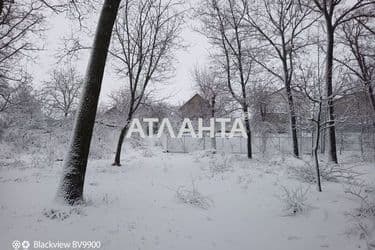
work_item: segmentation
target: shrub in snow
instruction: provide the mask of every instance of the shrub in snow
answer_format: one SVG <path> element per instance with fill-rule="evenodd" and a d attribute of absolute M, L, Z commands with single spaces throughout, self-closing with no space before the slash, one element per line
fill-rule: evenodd
<path fill-rule="evenodd" d="M 320 172 L 321 180 L 332 182 L 337 182 L 341 181 L 350 182 L 354 181 L 357 177 L 361 175 L 361 173 L 356 172 L 353 167 L 344 167 L 343 165 L 326 163 L 320 165 Z M 289 172 L 295 177 L 300 180 L 304 182 L 311 183 L 316 183 L 316 170 L 314 166 L 308 162 L 304 162 L 304 164 L 289 166 Z"/>
<path fill-rule="evenodd" d="M 49 147 L 45 149 L 45 151 L 40 154 L 33 154 L 31 160 L 31 166 L 35 168 L 42 168 L 53 167 L 57 159 L 56 155 L 55 157 L 55 152 L 53 147 Z"/>
<path fill-rule="evenodd" d="M 361 183 L 355 182 L 350 185 L 346 190 L 345 193 L 349 194 L 355 197 L 360 200 L 360 205 L 351 215 L 355 219 L 357 226 L 358 231 L 359 229 L 360 234 L 360 238 L 366 240 L 369 249 L 375 249 L 375 189 L 370 187 L 361 181 Z"/>
<path fill-rule="evenodd" d="M 136 136 L 130 138 L 126 138 L 126 139 L 130 144 L 133 148 L 141 148 L 146 146 L 144 140 L 142 138 L 138 137 L 134 137 Z"/>
<path fill-rule="evenodd" d="M 291 216 L 303 213 L 308 210 L 309 206 L 306 203 L 308 198 L 307 197 L 309 189 L 300 187 L 289 189 L 285 187 L 282 187 L 282 193 L 280 196 L 280 200 L 283 202 L 284 206 L 283 211 L 287 214 L 285 215 Z"/>
<path fill-rule="evenodd" d="M 0 159 L 4 160 L 5 159 L 11 159 L 18 158 L 15 155 L 15 153 L 13 147 L 7 143 L 0 143 L 0 149 L 1 147 L 0 154 Z"/>
<path fill-rule="evenodd" d="M 74 207 L 72 208 L 51 209 L 44 209 L 42 213 L 44 216 L 50 219 L 58 220 L 62 221 L 68 218 L 72 215 L 84 215 L 83 211 L 78 207 Z"/>
<path fill-rule="evenodd" d="M 114 203 L 117 199 L 113 198 L 112 196 L 107 193 L 105 194 L 104 194 L 101 201 L 106 205 L 110 205 Z"/>
<path fill-rule="evenodd" d="M 154 154 L 150 148 L 148 147 L 143 147 L 141 148 L 142 156 L 148 158 L 155 156 L 154 155 Z"/>
<path fill-rule="evenodd" d="M 209 168 L 211 172 L 213 175 L 216 174 L 224 173 L 232 170 L 232 163 L 231 165 L 232 160 L 233 160 L 231 156 L 226 155 L 225 153 L 222 153 L 220 154 L 215 155 L 210 159 L 209 164 Z"/>
<path fill-rule="evenodd" d="M 213 201 L 208 197 L 201 194 L 197 189 L 193 181 L 192 184 L 192 189 L 187 189 L 186 187 L 182 186 L 177 189 L 176 194 L 177 199 L 182 202 L 191 206 L 200 208 L 204 209 L 208 209 L 209 208 L 213 205 Z"/>
<path fill-rule="evenodd" d="M 107 158 L 109 154 L 110 155 L 112 156 L 113 148 L 114 135 L 116 134 L 113 130 L 106 127 L 100 126 L 96 126 L 93 135 L 91 144 L 89 157 L 92 159 L 102 159 Z"/>
<path fill-rule="evenodd" d="M 194 158 L 194 162 L 197 163 L 198 163 L 202 160 L 201 159 L 207 158 L 211 158 L 216 157 L 216 151 L 210 150 L 204 150 L 200 151 L 195 151 L 189 154 Z"/>
<path fill-rule="evenodd" d="M 92 145 L 90 149 L 90 153 L 89 155 L 90 159 L 103 159 L 107 157 L 111 154 L 112 151 L 111 150 L 108 145 L 110 143 L 106 144 L 100 141 L 95 141 L 95 143 L 92 143 Z"/>
<path fill-rule="evenodd" d="M 18 168 L 22 168 L 24 167 L 26 163 L 25 162 L 21 160 L 15 159 L 16 160 L 0 161 L 0 167 L 7 167 L 13 169 Z"/>

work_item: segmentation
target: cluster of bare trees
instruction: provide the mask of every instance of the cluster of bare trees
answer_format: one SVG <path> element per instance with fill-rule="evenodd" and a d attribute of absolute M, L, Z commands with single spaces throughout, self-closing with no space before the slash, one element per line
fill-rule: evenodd
<path fill-rule="evenodd" d="M 222 0 L 206 0 L 201 2 L 195 13 L 203 23 L 203 33 L 208 37 L 213 48 L 211 53 L 215 77 L 206 72 L 196 71 L 195 78 L 201 91 L 214 108 L 220 91 L 226 89 L 241 108 L 244 115 L 248 139 L 248 157 L 252 158 L 251 131 L 249 112 L 252 85 L 259 85 L 266 79 L 274 78 L 279 81 L 286 90 L 294 155 L 299 157 L 297 132 L 298 126 L 293 91 L 297 87 L 303 89 L 314 107 L 311 120 L 316 126 L 316 143 L 314 149 L 317 162 L 317 149 L 322 128 L 328 130 L 329 159 L 337 163 L 334 108 L 335 86 L 335 59 L 334 49 L 337 42 L 335 36 L 338 31 L 345 34 L 344 45 L 350 47 L 355 60 L 341 60 L 340 64 L 345 65 L 361 82 L 366 88 L 372 104 L 374 99 L 373 84 L 368 76 L 371 68 L 362 66 L 373 62 L 358 53 L 363 53 L 372 58 L 370 53 L 356 50 L 355 31 L 350 24 L 373 35 L 372 19 L 374 7 L 374 1 L 305 1 L 283 0 L 272 1 Z M 102 74 L 110 37 L 108 33 L 114 27 L 115 42 L 110 54 L 119 61 L 117 73 L 125 78 L 129 87 L 128 119 L 121 131 L 114 164 L 119 165 L 121 147 L 130 119 L 145 97 L 148 84 L 163 79 L 168 72 L 171 58 L 169 53 L 176 45 L 176 38 L 181 22 L 180 16 L 175 12 L 164 9 L 162 2 L 144 1 L 137 3 L 126 1 L 121 9 L 123 13 L 115 24 L 114 20 L 120 3 L 106 1 L 103 8 L 87 76 L 81 104 L 78 111 L 72 145 L 65 163 L 66 173 L 62 182 L 61 194 L 68 202 L 74 202 L 82 197 L 83 183 L 90 141 L 95 115 Z M 324 80 L 319 76 L 315 78 L 299 67 L 300 63 L 311 56 L 311 46 L 321 46 L 325 56 L 325 65 Z M 326 37 L 323 41 L 317 38 L 316 26 L 321 26 Z M 324 109 L 329 116 L 325 119 L 321 118 Z M 100 54 L 97 50 L 98 44 L 104 46 Z M 102 30 L 105 26 L 107 33 Z M 221 88 L 223 82 L 226 86 Z M 211 112 L 214 117 L 215 110 Z M 99 73 L 96 67 L 100 67 Z"/>
<path fill-rule="evenodd" d="M 252 94 L 245 86 L 250 85 L 258 85 L 259 82 L 266 86 L 271 76 L 285 88 L 289 110 L 290 124 L 293 152 L 296 157 L 300 156 L 297 133 L 298 127 L 296 110 L 293 92 L 299 85 L 295 78 L 302 74 L 300 64 L 314 55 L 316 46 L 320 46 L 325 58 L 320 63 L 325 63 L 323 100 L 326 102 L 328 139 L 328 155 L 330 160 L 337 163 L 335 128 L 334 98 L 338 93 L 335 88 L 340 77 L 335 75 L 335 68 L 344 65 L 357 78 L 353 81 L 360 81 L 368 94 L 370 103 L 374 103 L 373 83 L 371 79 L 374 55 L 371 49 L 373 36 L 374 1 L 327 1 L 261 0 L 257 1 L 237 0 L 207 0 L 198 5 L 196 12 L 201 21 L 203 29 L 202 33 L 207 36 L 214 50 L 212 56 L 215 61 L 215 65 L 221 67 L 221 76 L 226 78 L 227 86 L 233 96 L 241 105 L 245 115 L 245 121 L 249 120 L 247 116 L 249 104 L 245 97 Z M 335 45 L 343 44 L 351 53 L 347 53 L 344 59 L 334 53 Z M 251 143 L 248 147 L 248 156 L 251 157 Z M 336 39 L 336 34 L 341 39 Z M 236 91 L 241 92 L 240 96 Z"/>
<path fill-rule="evenodd" d="M 127 119 L 121 131 L 118 141 L 115 158 L 113 165 L 120 166 L 120 161 L 122 145 L 134 114 L 143 102 L 146 96 L 150 95 L 149 85 L 167 80 L 172 74 L 174 70 L 173 63 L 174 57 L 174 53 L 180 46 L 179 34 L 183 23 L 183 13 L 180 8 L 181 2 L 177 1 L 145 0 L 137 1 L 128 0 L 124 1 L 114 28 L 114 35 L 113 44 L 109 54 L 115 59 L 115 70 L 121 81 L 124 81 L 129 92 L 129 98 L 126 106 L 127 110 Z"/>
<path fill-rule="evenodd" d="M 116 63 L 115 70 L 129 91 L 127 106 L 127 119 L 120 133 L 114 165 L 120 165 L 121 148 L 131 119 L 139 107 L 148 95 L 148 86 L 153 83 L 159 82 L 168 78 L 173 71 L 171 64 L 174 58 L 174 52 L 180 45 L 178 39 L 181 26 L 183 22 L 183 13 L 179 7 L 182 2 L 178 1 L 147 0 L 137 1 L 129 0 L 121 1 L 106 0 L 103 5 L 98 25 L 82 92 L 80 105 L 78 106 L 74 129 L 69 150 L 64 163 L 64 173 L 58 193 L 59 197 L 71 204 L 82 199 L 85 172 L 97 107 L 101 85 L 107 54 L 110 54 Z M 113 35 L 111 49 L 110 42 Z"/>
<path fill-rule="evenodd" d="M 17 99 L 18 93 L 22 88 L 22 84 L 27 84 L 29 79 L 26 72 L 23 69 L 22 64 L 25 59 L 31 59 L 31 52 L 38 49 L 33 42 L 43 29 L 44 16 L 41 12 L 44 6 L 43 4 L 37 1 L 19 1 L 3 0 L 0 5 L 0 92 L 0 112 L 5 110 L 11 106 L 20 102 Z"/>
<path fill-rule="evenodd" d="M 52 13 L 66 13 L 73 18 L 82 19 L 83 15 L 88 13 L 88 10 L 93 8 L 97 5 L 96 1 L 86 0 L 63 1 L 47 0 L 27 0 L 23 1 L 5 0 L 1 0 L 0 3 L 0 112 L 4 112 L 23 103 L 19 97 L 25 90 L 30 89 L 32 80 L 27 69 L 27 64 L 33 61 L 37 56 L 37 52 L 43 49 L 43 43 L 41 38 L 46 30 L 46 19 Z"/>
<path fill-rule="evenodd" d="M 332 162 L 337 163 L 335 111 L 334 101 L 342 88 L 342 75 L 351 81 L 351 88 L 360 86 L 367 95 L 373 111 L 372 119 L 375 123 L 374 62 L 374 25 L 375 1 L 371 0 L 220 0 L 201 0 L 193 12 L 202 25 L 199 30 L 208 38 L 211 45 L 210 56 L 211 65 L 195 69 L 192 75 L 199 92 L 211 103 L 211 117 L 216 117 L 221 110 L 233 110 L 233 102 L 243 113 L 247 135 L 247 157 L 252 158 L 252 127 L 250 113 L 259 108 L 261 116 L 264 112 L 264 103 L 267 98 L 265 89 L 272 83 L 283 87 L 286 93 L 290 127 L 292 152 L 296 157 L 300 156 L 297 133 L 299 128 L 294 90 L 301 89 L 311 103 L 310 121 L 314 124 L 315 138 L 314 156 L 318 163 L 318 147 L 321 142 L 319 134 L 323 131 L 328 132 L 328 157 Z M 50 80 L 45 82 L 41 95 L 48 110 L 59 110 L 64 117 L 76 110 L 76 117 L 70 146 L 64 164 L 64 172 L 58 193 L 61 198 L 71 204 L 82 199 L 85 174 L 104 70 L 108 54 L 113 62 L 115 70 L 127 93 L 123 103 L 126 120 L 120 132 L 114 161 L 114 165 L 120 165 L 121 148 L 131 120 L 136 112 L 152 93 L 152 86 L 168 79 L 174 72 L 173 62 L 176 50 L 182 46 L 179 37 L 185 16 L 183 2 L 179 0 L 105 0 L 101 9 L 85 77 L 81 78 L 72 66 L 52 72 Z M 99 2 L 89 0 L 75 1 L 34 0 L 20 1 L 1 0 L 0 8 L 0 113 L 18 100 L 20 86 L 30 79 L 21 67 L 24 59 L 31 59 L 33 51 L 40 49 L 35 41 L 44 29 L 43 25 L 47 11 L 68 13 L 81 24 L 85 16 L 92 10 L 98 8 Z M 318 63 L 310 59 L 316 56 L 316 48 L 318 48 Z M 335 54 L 335 48 L 341 48 L 345 53 Z"/>
<path fill-rule="evenodd" d="M 236 109 L 233 103 L 233 99 L 228 93 L 228 89 L 224 81 L 219 76 L 213 68 L 196 66 L 192 72 L 192 78 L 199 94 L 209 103 L 209 113 L 211 118 L 220 117 L 224 117 L 230 114 L 234 110 Z M 211 138 L 211 148 L 216 151 L 216 138 Z"/>
<path fill-rule="evenodd" d="M 26 90 L 34 100 L 43 104 L 43 109 L 51 116 L 56 117 L 60 116 L 65 117 L 72 113 L 76 112 L 76 118 L 71 143 L 65 162 L 64 172 L 59 190 L 58 195 L 71 204 L 82 198 L 83 185 L 92 134 L 104 70 L 108 54 L 110 54 L 117 75 L 127 91 L 127 98 L 123 102 L 128 119 L 123 126 L 119 138 L 114 165 L 120 165 L 120 159 L 121 147 L 130 121 L 141 105 L 146 105 L 147 98 L 152 95 L 149 85 L 164 81 L 171 77 L 174 71 L 173 63 L 175 50 L 183 46 L 178 36 L 184 21 L 184 10 L 181 6 L 184 2 L 177 0 L 168 1 L 158 0 L 144 0 L 140 1 L 130 0 L 118 1 L 108 0 L 103 3 L 93 45 L 89 47 L 91 54 L 84 79 L 73 66 L 64 66 L 52 72 L 48 80 L 43 83 L 40 91 L 34 91 L 30 84 L 31 79 L 24 70 L 23 63 L 33 59 L 36 50 L 42 49 L 38 44 L 38 38 L 44 33 L 44 22 L 49 13 L 59 14 L 63 13 L 75 20 L 83 27 L 86 16 L 101 5 L 99 1 L 83 0 L 66 1 L 44 0 L 10 1 L 1 0 L 0 8 L 0 112 L 4 111 L 18 103 L 23 97 Z M 79 95 L 82 99 L 78 103 Z"/>
<path fill-rule="evenodd" d="M 58 117 L 60 114 L 64 117 L 66 117 L 73 112 L 76 108 L 80 92 L 82 86 L 83 80 L 82 78 L 74 67 L 71 66 L 67 68 L 57 69 L 52 72 L 49 80 L 44 83 L 40 92 L 40 99 L 43 103 L 47 114 L 51 116 Z"/>

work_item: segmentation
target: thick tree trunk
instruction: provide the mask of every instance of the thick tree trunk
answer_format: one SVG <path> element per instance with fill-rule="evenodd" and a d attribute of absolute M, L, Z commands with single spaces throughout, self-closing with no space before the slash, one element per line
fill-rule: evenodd
<path fill-rule="evenodd" d="M 252 157 L 252 145 L 251 140 L 252 138 L 250 122 L 248 111 L 248 107 L 244 105 L 243 110 L 245 117 L 245 125 L 247 137 L 247 156 L 250 160 Z"/>
<path fill-rule="evenodd" d="M 370 101 L 371 104 L 374 112 L 375 114 L 375 94 L 373 89 L 370 83 L 368 85 L 368 94 Z"/>
<path fill-rule="evenodd" d="M 4 5 L 4 1 L 2 0 L 0 0 L 0 16 L 2 14 Z"/>
<path fill-rule="evenodd" d="M 125 137 L 127 133 L 131 122 L 131 118 L 127 120 L 125 125 L 122 129 L 120 133 L 120 134 L 117 145 L 115 157 L 114 163 L 111 165 L 116 166 L 121 166 L 121 155 L 122 147 L 124 140 Z"/>
<path fill-rule="evenodd" d="M 327 39 L 328 37 L 327 46 L 326 72 L 325 79 L 326 77 L 326 90 L 328 110 L 328 150 L 328 160 L 335 163 L 338 163 L 337 155 L 336 142 L 335 115 L 334 114 L 333 91 L 332 81 L 333 77 L 333 64 L 334 42 L 334 31 L 333 26 L 327 25 Z"/>
<path fill-rule="evenodd" d="M 373 113 L 372 118 L 373 126 L 375 129 L 375 94 L 373 89 L 371 85 L 371 83 L 368 83 L 367 89 L 368 95 L 369 100 L 371 104 Z"/>
<path fill-rule="evenodd" d="M 299 157 L 298 137 L 297 132 L 297 122 L 295 108 L 292 92 L 290 84 L 290 82 L 291 81 L 285 80 L 285 85 L 289 108 L 290 125 L 291 127 L 292 140 L 293 154 L 295 157 Z M 284 76 L 287 77 L 287 76 L 288 75 Z"/>
<path fill-rule="evenodd" d="M 92 50 L 86 73 L 85 81 L 79 106 L 77 112 L 69 149 L 65 158 L 63 174 L 57 196 L 63 199 L 67 203 L 72 205 L 83 198 L 83 194 L 85 175 L 91 140 L 96 114 L 98 102 L 106 60 L 108 49 L 110 43 L 112 31 L 119 7 L 120 0 L 105 0 L 98 23 Z"/>

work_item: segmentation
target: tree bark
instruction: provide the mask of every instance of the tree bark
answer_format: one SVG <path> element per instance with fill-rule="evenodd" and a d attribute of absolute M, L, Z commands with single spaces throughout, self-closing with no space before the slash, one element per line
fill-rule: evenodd
<path fill-rule="evenodd" d="M 4 0 L 0 0 L 0 16 L 2 14 L 4 5 Z"/>
<path fill-rule="evenodd" d="M 316 125 L 316 136 L 315 143 L 313 151 L 315 167 L 316 168 L 317 182 L 317 188 L 319 192 L 322 192 L 321 182 L 320 173 L 320 168 L 319 164 L 318 151 L 320 135 L 320 126 L 318 125 Z"/>
<path fill-rule="evenodd" d="M 370 101 L 372 107 L 373 115 L 372 114 L 373 119 L 372 120 L 374 128 L 375 128 L 375 94 L 373 89 L 371 85 L 371 83 L 368 83 L 367 89 L 369 101 Z"/>
<path fill-rule="evenodd" d="M 333 92 L 332 82 L 333 76 L 333 64 L 334 42 L 334 28 L 328 24 L 327 27 L 327 47 L 326 76 L 325 74 L 326 82 L 326 87 L 328 119 L 328 156 L 328 160 L 337 164 L 338 162 L 337 156 L 336 141 L 335 117 L 334 113 Z"/>
<path fill-rule="evenodd" d="M 291 127 L 292 139 L 293 155 L 298 158 L 299 156 L 298 138 L 297 131 L 297 122 L 295 108 L 294 102 L 291 89 L 290 82 L 291 81 L 285 80 L 285 86 L 287 94 L 288 103 L 289 107 L 289 111 L 290 123 Z"/>
<path fill-rule="evenodd" d="M 316 170 L 317 180 L 317 190 L 320 192 L 322 192 L 321 181 L 320 170 L 318 154 L 319 142 L 320 142 L 321 122 L 322 103 L 322 99 L 321 101 L 320 99 L 318 112 L 317 116 L 317 120 L 315 122 L 316 129 L 316 133 L 315 144 L 313 150 L 314 161 Z"/>
<path fill-rule="evenodd" d="M 72 205 L 83 199 L 83 194 L 85 175 L 91 140 L 96 114 L 98 102 L 107 55 L 108 49 L 110 43 L 112 31 L 119 7 L 120 0 L 105 0 L 101 12 L 94 40 L 93 47 L 88 65 L 83 89 L 75 120 L 73 132 L 68 152 L 65 158 L 63 174 L 57 196 L 69 204 Z"/>
<path fill-rule="evenodd" d="M 128 131 L 131 121 L 131 116 L 130 119 L 127 120 L 125 125 L 122 129 L 120 133 L 120 134 L 117 145 L 115 157 L 114 163 L 111 165 L 116 166 L 121 166 L 121 153 L 122 147 L 124 140 L 125 137 Z"/>
<path fill-rule="evenodd" d="M 245 123 L 247 138 L 247 156 L 250 160 L 252 157 L 252 151 L 251 136 L 252 138 L 250 122 L 248 112 L 248 107 L 244 105 L 243 110 L 245 117 Z"/>

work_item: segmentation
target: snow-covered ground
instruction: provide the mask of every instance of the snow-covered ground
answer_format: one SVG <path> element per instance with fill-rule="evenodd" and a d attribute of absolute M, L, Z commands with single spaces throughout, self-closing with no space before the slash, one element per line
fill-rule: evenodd
<path fill-rule="evenodd" d="M 112 155 L 100 160 L 91 160 L 88 165 L 85 188 L 86 204 L 72 208 L 64 207 L 54 202 L 54 198 L 61 170 L 62 162 L 55 162 L 54 166 L 40 168 L 24 155 L 17 159 L 2 159 L 0 178 L 0 235 L 1 249 L 11 249 L 11 242 L 16 240 L 68 242 L 74 240 L 92 240 L 101 242 L 101 249 L 111 250 L 120 249 L 130 250 L 143 249 L 153 250 L 202 249 L 239 250 L 243 249 L 270 250 L 302 250 L 332 249 L 341 250 L 366 249 L 366 241 L 361 239 L 356 220 L 351 216 L 359 206 L 359 200 L 352 195 L 345 193 L 348 184 L 341 182 L 323 182 L 323 192 L 318 194 L 314 185 L 305 183 L 297 179 L 290 172 L 290 168 L 304 165 L 303 161 L 278 156 L 248 160 L 242 156 L 217 154 L 213 156 L 207 152 L 198 152 L 187 154 L 163 153 L 157 146 L 124 151 L 122 168 L 110 166 Z M 303 210 L 295 212 L 285 209 L 285 190 L 307 192 L 305 201 L 301 201 Z M 355 170 L 367 174 L 361 177 L 370 180 L 375 180 L 375 167 L 373 162 L 356 162 L 357 158 L 348 158 L 346 165 L 355 166 Z"/>

